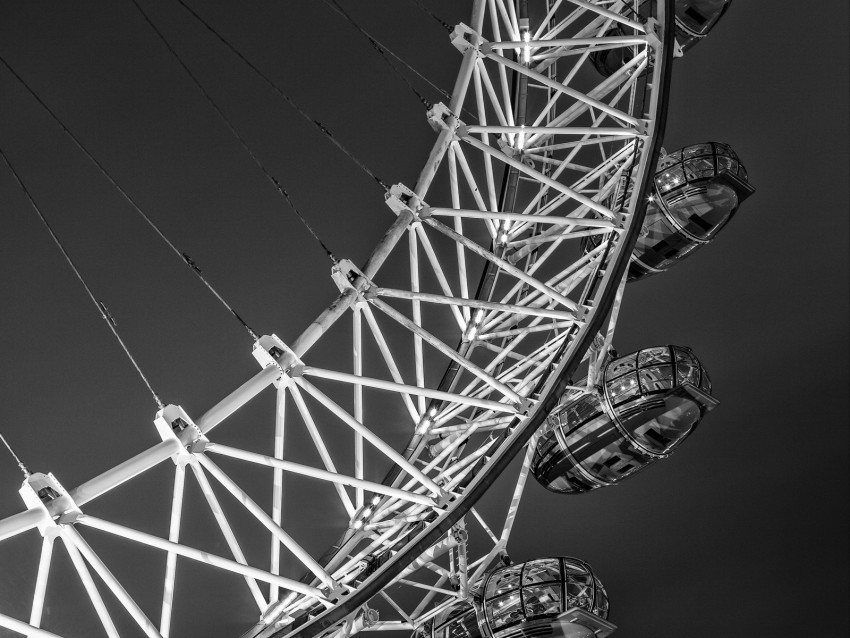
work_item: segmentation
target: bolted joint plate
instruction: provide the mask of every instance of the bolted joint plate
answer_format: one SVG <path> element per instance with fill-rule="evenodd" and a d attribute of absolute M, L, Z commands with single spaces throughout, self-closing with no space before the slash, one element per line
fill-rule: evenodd
<path fill-rule="evenodd" d="M 48 515 L 37 526 L 42 536 L 58 523 L 72 523 L 83 513 L 66 490 L 51 472 L 47 474 L 36 472 L 29 475 L 20 488 L 19 493 L 28 509 L 40 509 Z"/>
<path fill-rule="evenodd" d="M 276 387 L 280 387 L 281 383 L 286 383 L 289 370 L 294 366 L 303 365 L 299 357 L 275 334 L 261 336 L 253 345 L 252 354 L 263 369 L 274 366 L 278 368 L 281 374 L 274 382 Z"/>
<path fill-rule="evenodd" d="M 468 135 L 466 131 L 466 127 L 452 111 L 444 103 L 438 103 L 433 105 L 426 114 L 429 125 L 438 133 L 444 130 L 452 131 L 458 139 L 459 129 L 464 131 L 463 136 Z"/>
<path fill-rule="evenodd" d="M 170 439 L 177 440 L 186 452 L 181 451 L 172 456 L 175 464 L 186 459 L 180 459 L 187 453 L 196 453 L 203 452 L 209 442 L 207 438 L 183 409 L 179 406 L 171 404 L 157 412 L 154 422 L 155 426 L 163 441 Z"/>
<path fill-rule="evenodd" d="M 483 38 L 474 30 L 462 22 L 455 26 L 450 36 L 451 44 L 463 54 L 470 48 L 475 48 L 475 43 L 482 42 Z"/>

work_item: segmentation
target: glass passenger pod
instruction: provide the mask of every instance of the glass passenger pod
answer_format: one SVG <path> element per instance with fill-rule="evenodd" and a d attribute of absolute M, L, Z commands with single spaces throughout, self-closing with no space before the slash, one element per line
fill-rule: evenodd
<path fill-rule="evenodd" d="M 733 216 L 742 202 L 756 191 L 748 182 L 746 170 L 731 146 L 714 142 L 690 145 L 660 158 L 643 226 L 635 247 L 628 278 L 634 280 L 665 270 L 711 241 Z"/>
<path fill-rule="evenodd" d="M 731 4 L 731 0 L 675 0 L 675 30 L 676 40 L 682 52 L 687 51 L 706 36 L 717 23 Z M 612 76 L 634 58 L 636 47 L 617 47 L 606 49 L 601 47 L 590 54 L 590 59 L 597 71 L 606 78 Z M 605 33 L 605 37 L 623 36 L 628 34 L 619 26 L 615 26 Z M 645 20 L 649 2 L 642 0 L 638 9 L 641 19 Z"/>
<path fill-rule="evenodd" d="M 606 635 L 615 627 L 604 621 L 608 614 L 608 599 L 604 587 L 586 562 L 574 558 L 544 558 L 502 568 L 491 573 L 484 582 L 480 619 L 486 638 L 522 638 L 555 636 L 559 638 L 591 638 L 595 635 Z"/>
<path fill-rule="evenodd" d="M 675 4 L 676 22 L 676 39 L 683 52 L 691 48 L 708 34 L 728 9 L 732 0 L 676 0 Z"/>
<path fill-rule="evenodd" d="M 460 601 L 441 613 L 436 618 L 413 633 L 412 638 L 483 638 L 474 606 L 466 601 Z"/>
<path fill-rule="evenodd" d="M 602 397 L 591 394 L 567 395 L 547 419 L 538 438 L 531 466 L 535 479 L 548 490 L 560 493 L 581 493 L 619 482 L 669 454 L 694 430 L 704 415 L 719 403 L 711 395 L 711 385 L 708 375 L 690 349 L 678 346 L 662 346 L 642 350 L 614 360 L 606 367 Z"/>

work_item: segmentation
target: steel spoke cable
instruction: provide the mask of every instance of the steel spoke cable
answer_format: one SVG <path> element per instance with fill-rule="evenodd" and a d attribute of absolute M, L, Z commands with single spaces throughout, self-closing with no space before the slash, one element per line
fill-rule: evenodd
<path fill-rule="evenodd" d="M 302 213 L 293 201 L 289 193 L 280 182 L 266 167 L 260 160 L 232 122 L 218 105 L 178 53 L 153 22 L 136 0 L 130 0 L 144 19 L 203 95 L 209 104 L 226 125 L 256 166 L 276 189 L 302 224 L 319 244 L 334 264 L 338 263 L 337 259 L 315 230 L 307 221 Z"/>
<path fill-rule="evenodd" d="M 27 467 L 18 456 L 13 449 L 1 432 L 0 433 L 0 439 L 14 459 L 17 465 L 21 470 L 25 477 L 29 479 L 30 473 Z"/>
<path fill-rule="evenodd" d="M 183 0 L 178 0 L 179 4 L 185 8 L 189 13 L 255 73 L 282 99 L 300 115 L 315 126 L 321 133 L 353 162 L 359 168 L 377 183 L 386 192 L 390 191 L 388 185 L 379 177 L 361 160 L 335 137 L 327 127 L 320 121 L 314 118 L 288 95 L 281 88 L 246 57 L 225 37 Z"/>
<path fill-rule="evenodd" d="M 325 4 L 346 20 L 356 30 L 365 37 L 375 51 L 381 56 L 394 72 L 408 87 L 428 110 L 432 107 L 432 103 L 421 94 L 388 56 L 391 56 L 448 100 L 451 100 L 451 95 L 426 77 L 410 64 L 379 41 L 358 24 L 339 4 L 336 0 L 323 0 Z"/>
<path fill-rule="evenodd" d="M 62 129 L 74 143 L 81 152 L 97 167 L 100 172 L 109 182 L 176 255 L 180 257 L 198 278 L 228 311 L 236 318 L 249 333 L 255 341 L 258 337 L 245 321 L 226 301 L 214 288 L 202 274 L 201 270 L 191 257 L 185 252 L 179 250 L 127 192 L 106 169 L 102 163 L 95 157 L 81 141 L 65 124 L 58 116 L 0 54 L 0 61 Z"/>
<path fill-rule="evenodd" d="M 441 25 L 446 30 L 451 33 L 453 30 L 451 26 L 447 22 L 443 20 L 430 10 L 424 3 L 419 0 L 409 0 L 411 2 L 430 17 Z"/>
<path fill-rule="evenodd" d="M 7 166 L 14 176 L 19 186 L 64 257 L 70 267 L 99 311 L 102 317 L 119 343 L 132 364 L 151 393 L 159 409 L 165 407 L 163 403 L 119 334 L 117 330 L 117 323 L 109 312 L 103 301 L 98 300 L 70 256 L 30 193 L 19 174 L 10 161 L 1 147 L 0 155 Z"/>

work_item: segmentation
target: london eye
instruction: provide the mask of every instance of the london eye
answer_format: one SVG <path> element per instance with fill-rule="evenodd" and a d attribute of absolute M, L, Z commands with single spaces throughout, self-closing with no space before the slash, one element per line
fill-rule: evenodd
<path fill-rule="evenodd" d="M 709 47 L 730 2 L 481 0 L 450 9 L 412 0 L 403 10 L 431 32 L 428 51 L 402 53 L 350 3 L 317 3 L 298 24 L 299 36 L 281 47 L 293 67 L 317 63 L 309 82 L 324 88 L 311 96 L 264 66 L 279 15 L 246 26 L 226 21 L 226 12 L 178 2 L 168 9 L 132 2 L 109 9 L 101 26 L 116 35 L 90 45 L 117 109 L 122 102 L 145 133 L 128 145 L 101 109 L 95 73 L 72 100 L 89 115 L 75 118 L 52 85 L 39 80 L 33 66 L 4 55 L 3 81 L 16 108 L 34 117 L 2 143 L 6 180 L 40 247 L 28 265 L 70 278 L 28 293 L 53 299 L 87 319 L 89 336 L 29 336 L 30 353 L 50 369 L 71 339 L 86 339 L 100 353 L 60 386 L 45 373 L 55 403 L 67 394 L 90 396 L 65 413 L 0 430 L 23 476 L 18 507 L 6 507 L 0 528 L 10 608 L 0 608 L 0 626 L 16 635 L 336 637 L 379 631 L 431 634 L 606 636 L 617 629 L 616 598 L 599 558 L 580 556 L 565 536 L 562 550 L 515 554 L 513 540 L 526 527 L 546 535 L 545 512 L 522 510 L 529 492 L 548 493 L 547 507 L 569 509 L 652 475 L 679 446 L 696 448 L 722 397 L 709 353 L 689 349 L 686 330 L 620 350 L 632 289 L 690 267 L 692 253 L 709 260 L 717 232 L 730 235 L 750 204 L 752 162 L 726 136 L 687 140 L 673 148 L 664 138 L 679 59 Z M 412 113 L 402 123 L 345 106 L 365 91 Z M 240 201 L 221 182 L 232 179 L 251 195 Z M 355 47 L 362 77 L 340 60 Z M 219 606 L 227 625 L 208 625 L 210 606 Z M 378 22 L 392 27 L 402 8 L 393 6 Z M 201 202 L 214 210 L 181 214 Z M 147 334 L 168 345 L 151 350 Z"/>

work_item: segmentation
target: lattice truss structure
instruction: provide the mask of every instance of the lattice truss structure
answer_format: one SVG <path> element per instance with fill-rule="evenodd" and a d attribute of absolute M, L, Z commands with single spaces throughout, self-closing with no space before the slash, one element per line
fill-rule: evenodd
<path fill-rule="evenodd" d="M 450 104 L 435 104 L 426 114 L 437 138 L 415 185 L 394 185 L 385 196 L 392 223 L 364 265 L 341 259 L 331 270 L 340 295 L 292 342 L 264 335 L 252 349 L 261 370 L 203 414 L 191 415 L 175 404 L 163 408 L 154 420 L 162 442 L 67 491 L 52 475 L 33 474 L 21 489 L 27 510 L 0 521 L 0 539 L 36 528 L 44 535 L 31 616 L 22 621 L 0 612 L 0 626 L 31 636 L 57 636 L 63 629 L 40 629 L 55 540 L 61 539 L 108 637 L 119 635 L 94 580 L 99 577 L 148 637 L 169 637 L 173 614 L 191 614 L 173 594 L 183 561 L 199 561 L 242 578 L 256 603 L 259 621 L 249 636 L 349 635 L 365 629 L 414 629 L 461 598 L 506 550 L 528 476 L 530 438 L 571 380 L 586 377 L 591 392 L 613 334 L 625 270 L 646 207 L 641 205 L 657 150 L 670 38 L 664 38 L 665 3 L 567 0 L 474 0 L 469 23 L 456 25 L 450 39 L 461 61 Z M 174 465 L 171 515 L 156 536 L 89 512 L 90 502 L 159 464 Z M 308 504 L 284 499 L 284 481 L 292 473 L 328 484 L 328 501 L 316 505 L 331 524 L 340 521 L 337 543 L 326 553 L 310 552 L 289 525 Z M 95 529 L 145 547 L 165 565 L 159 582 L 121 583 L 99 557 Z M 276 400 L 275 423 L 268 428 L 268 449 L 248 450 L 216 442 L 217 427 L 228 428 L 228 417 L 260 394 Z M 198 549 L 181 537 L 184 484 L 196 480 L 232 554 L 219 556 Z M 218 485 L 269 533 L 269 564 L 249 566 L 212 484 Z M 265 466 L 274 489 L 271 503 L 258 501 L 222 467 L 235 462 Z M 486 519 L 474 505 L 501 472 L 515 469 L 499 518 Z M 594 52 L 627 48 L 626 63 L 609 78 L 596 73 L 592 64 Z M 293 458 L 286 446 L 289 432 L 306 431 L 316 450 L 309 459 Z M 334 367 L 311 362 L 311 347 L 328 337 L 336 340 Z M 133 598 L 142 586 L 161 591 L 162 609 L 142 609 Z M 604 238 L 594 249 L 583 240 L 593 234 Z M 284 565 L 304 578 L 284 577 Z"/>

